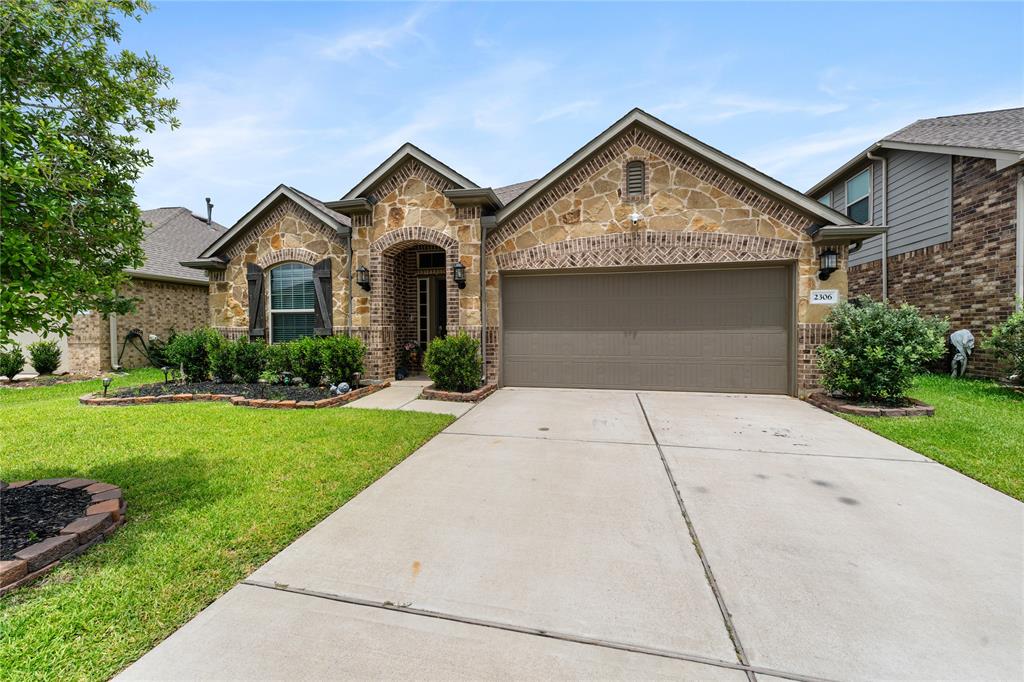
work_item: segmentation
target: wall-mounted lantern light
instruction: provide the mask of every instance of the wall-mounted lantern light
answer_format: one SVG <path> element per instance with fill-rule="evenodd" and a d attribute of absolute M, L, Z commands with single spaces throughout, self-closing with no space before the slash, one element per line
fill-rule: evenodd
<path fill-rule="evenodd" d="M 359 266 L 356 271 L 356 283 L 366 292 L 371 291 L 370 276 L 369 270 L 363 266 Z"/>
<path fill-rule="evenodd" d="M 461 262 L 457 262 L 452 269 L 453 278 L 459 289 L 464 289 L 466 285 L 466 268 Z"/>
<path fill-rule="evenodd" d="M 819 269 L 818 276 L 820 280 L 824 281 L 829 279 L 830 275 L 837 270 L 838 258 L 837 252 L 833 248 L 829 248 L 819 254 Z"/>

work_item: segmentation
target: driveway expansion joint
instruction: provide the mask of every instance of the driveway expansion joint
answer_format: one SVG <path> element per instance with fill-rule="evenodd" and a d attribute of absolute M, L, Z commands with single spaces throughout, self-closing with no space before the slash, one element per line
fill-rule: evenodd
<path fill-rule="evenodd" d="M 301 596 L 338 602 L 358 606 L 396 612 L 413 616 L 430 618 L 585 645 L 617 650 L 632 653 L 690 662 L 744 672 L 752 681 L 754 673 L 803 682 L 835 682 L 828 679 L 734 662 L 693 654 L 586 636 L 463 616 L 413 607 L 407 603 L 396 603 L 388 601 L 379 601 L 335 593 L 312 590 L 279 583 L 244 578 L 240 585 L 289 593 Z"/>
<path fill-rule="evenodd" d="M 733 644 L 738 660 L 742 665 L 750 682 L 756 682 L 756 678 L 750 667 L 748 658 L 732 621 L 731 615 L 714 575 L 686 507 L 679 488 L 660 443 L 649 419 L 640 394 L 635 395 L 646 423 L 657 449 L 694 547 L 703 566 L 706 578 L 719 607 L 725 627 Z"/>

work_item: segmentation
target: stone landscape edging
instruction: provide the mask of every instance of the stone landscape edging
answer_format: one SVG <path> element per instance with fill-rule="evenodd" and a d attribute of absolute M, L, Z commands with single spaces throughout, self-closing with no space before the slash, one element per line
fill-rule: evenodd
<path fill-rule="evenodd" d="M 103 397 L 98 393 L 92 393 L 81 396 L 79 400 L 81 404 L 100 406 L 125 406 L 147 404 L 204 401 L 224 401 L 236 406 L 262 408 L 285 409 L 315 409 L 339 406 L 361 398 L 390 386 L 390 381 L 361 387 L 339 395 L 314 401 L 274 400 L 252 398 L 231 394 L 198 393 L 194 394 L 169 394 L 158 396 L 117 396 Z"/>
<path fill-rule="evenodd" d="M 477 402 L 484 399 L 497 389 L 497 384 L 487 384 L 473 391 L 467 392 L 442 391 L 433 388 L 433 383 L 422 390 L 421 397 L 428 400 L 434 400 L 458 402 Z"/>
<path fill-rule="evenodd" d="M 0 596 L 37 579 L 54 569 L 61 562 L 85 552 L 91 546 L 111 536 L 125 521 L 126 504 L 120 487 L 90 479 L 65 477 L 48 479 L 16 481 L 9 484 L 0 482 L 0 489 L 47 485 L 69 489 L 84 488 L 92 496 L 84 515 L 66 525 L 58 535 L 37 542 L 16 552 L 15 559 L 0 561 Z"/>
<path fill-rule="evenodd" d="M 912 404 L 907 406 L 895 407 L 872 405 L 860 405 L 846 402 L 842 399 L 820 393 L 813 393 L 807 397 L 807 401 L 817 407 L 833 413 L 860 416 L 887 417 L 907 417 L 934 416 L 934 407 L 908 397 Z"/>

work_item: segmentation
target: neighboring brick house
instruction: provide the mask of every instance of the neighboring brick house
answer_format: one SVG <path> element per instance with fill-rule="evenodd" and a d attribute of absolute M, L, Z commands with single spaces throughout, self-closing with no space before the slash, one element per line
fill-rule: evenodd
<path fill-rule="evenodd" d="M 811 188 L 808 194 L 863 223 L 887 225 L 887 233 L 865 241 L 862 248 L 850 254 L 849 287 L 851 295 L 863 294 L 897 303 L 908 302 L 933 315 L 948 317 L 954 330 L 967 328 L 979 339 L 1014 311 L 1015 300 L 1024 294 L 1024 108 L 922 119 L 877 142 Z M 976 376 L 1000 376 L 1003 372 L 989 352 L 977 349 L 967 371 Z"/>
<path fill-rule="evenodd" d="M 299 336 L 351 333 L 368 344 L 367 377 L 392 378 L 406 341 L 424 344 L 439 335 L 462 331 L 484 341 L 485 376 L 503 385 L 755 392 L 797 394 L 816 386 L 813 351 L 827 335 L 825 303 L 846 298 L 846 247 L 881 232 L 882 228 L 854 225 L 844 216 L 641 111 L 633 110 L 537 181 L 496 188 L 481 187 L 411 144 L 404 145 L 339 200 L 324 203 L 283 184 L 273 191 L 188 266 L 207 270 L 210 282 L 210 323 L 226 334 L 279 341 Z M 838 261 L 828 281 L 819 279 L 821 253 Z"/>
<path fill-rule="evenodd" d="M 64 350 L 61 371 L 80 372 L 98 372 L 110 369 L 125 347 L 120 363 L 125 369 L 147 365 L 146 357 L 130 343 L 124 347 L 125 336 L 133 329 L 139 329 L 147 344 L 151 333 L 166 341 L 172 331 L 189 330 L 207 323 L 208 310 L 206 277 L 192 269 L 181 266 L 180 261 L 203 249 L 224 233 L 225 228 L 217 223 L 193 214 L 188 208 L 171 207 L 142 211 L 142 218 L 148 224 L 142 245 L 146 260 L 141 269 L 128 271 L 132 279 L 119 291 L 122 295 L 139 299 L 133 314 L 105 316 L 92 312 L 75 316 L 70 335 L 59 340 Z M 25 337 L 16 339 L 23 344 L 37 339 Z"/>

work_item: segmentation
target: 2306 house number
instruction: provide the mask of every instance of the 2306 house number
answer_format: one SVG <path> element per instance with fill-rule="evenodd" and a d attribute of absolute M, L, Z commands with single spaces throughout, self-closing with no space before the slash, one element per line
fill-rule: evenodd
<path fill-rule="evenodd" d="M 840 303 L 839 291 L 834 289 L 830 290 L 815 290 L 811 291 L 810 300 L 810 304 L 817 304 L 832 305 Z"/>

